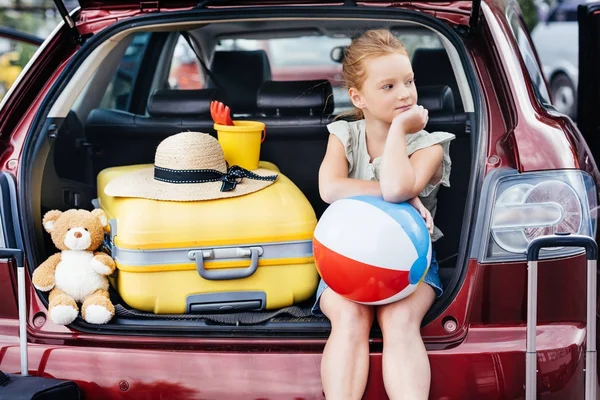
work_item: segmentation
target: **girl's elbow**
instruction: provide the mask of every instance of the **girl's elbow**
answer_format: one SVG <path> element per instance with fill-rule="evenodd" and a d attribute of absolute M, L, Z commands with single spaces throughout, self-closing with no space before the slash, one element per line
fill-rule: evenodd
<path fill-rule="evenodd" d="M 324 202 L 327 204 L 331 204 L 333 201 L 333 197 L 331 196 L 327 193 L 321 193 L 320 196 L 323 202 Z"/>
<path fill-rule="evenodd" d="M 385 201 L 391 203 L 400 203 L 399 198 L 398 196 L 392 193 L 390 193 L 382 192 L 382 196 L 384 200 Z"/>
<path fill-rule="evenodd" d="M 399 185 L 391 186 L 385 185 L 381 185 L 381 190 L 383 199 L 388 202 L 395 203 L 400 203 L 409 200 L 416 196 L 412 194 L 412 188 Z"/>
<path fill-rule="evenodd" d="M 394 203 L 399 203 L 403 201 L 403 192 L 402 188 L 398 186 L 392 187 L 385 185 L 381 185 L 381 191 L 383 199 L 387 202 Z"/>
<path fill-rule="evenodd" d="M 400 177 L 396 176 L 382 176 L 380 182 L 380 187 L 383 199 L 388 202 L 399 203 L 410 199 L 414 197 L 413 193 L 414 181 L 411 176 L 404 176 Z"/>
<path fill-rule="evenodd" d="M 325 203 L 330 204 L 335 200 L 334 194 L 332 188 L 331 190 L 331 185 L 327 185 L 321 184 L 319 186 L 319 194 L 321 198 Z"/>

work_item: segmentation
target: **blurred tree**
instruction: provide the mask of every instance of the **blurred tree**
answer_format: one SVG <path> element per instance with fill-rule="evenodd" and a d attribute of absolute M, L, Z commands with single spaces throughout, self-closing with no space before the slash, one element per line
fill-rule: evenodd
<path fill-rule="evenodd" d="M 535 26 L 538 22 L 538 13 L 536 5 L 534 0 L 518 0 L 519 5 L 529 32 L 531 32 Z"/>
<path fill-rule="evenodd" d="M 25 32 L 29 33 L 36 34 L 40 24 L 40 16 L 31 13 L 15 12 L 10 11 L 8 12 L 0 12 L 0 26 L 16 29 Z"/>
<path fill-rule="evenodd" d="M 50 33 L 56 24 L 60 22 L 61 18 L 52 0 L 11 0 L 7 3 L 0 0 L 0 26 L 12 28 L 25 32 L 34 34 L 43 37 Z M 64 0 L 67 4 L 69 9 L 73 8 L 72 0 Z"/>
<path fill-rule="evenodd" d="M 37 46 L 22 43 L 18 43 L 15 50 L 19 52 L 19 59 L 16 64 L 23 69 L 37 50 Z"/>

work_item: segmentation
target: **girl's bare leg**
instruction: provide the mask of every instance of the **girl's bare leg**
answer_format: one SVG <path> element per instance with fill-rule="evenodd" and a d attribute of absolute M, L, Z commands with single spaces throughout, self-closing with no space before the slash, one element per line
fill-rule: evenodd
<path fill-rule="evenodd" d="M 427 399 L 429 395 L 431 373 L 428 356 L 420 332 L 420 325 L 424 316 L 435 300 L 435 292 L 429 285 L 422 283 L 413 294 L 403 300 L 383 306 L 378 307 L 377 312 L 378 321 L 382 330 L 384 342 L 383 351 L 383 375 L 386 392 L 391 400 L 405 399 L 414 400 Z"/>
<path fill-rule="evenodd" d="M 331 322 L 332 329 L 323 353 L 321 365 L 321 376 L 325 395 L 328 400 L 335 399 L 349 400 L 362 398 L 366 386 L 369 369 L 369 336 L 374 317 L 374 311 L 372 307 L 355 303 L 346 299 L 327 288 L 320 297 L 320 308 Z"/>

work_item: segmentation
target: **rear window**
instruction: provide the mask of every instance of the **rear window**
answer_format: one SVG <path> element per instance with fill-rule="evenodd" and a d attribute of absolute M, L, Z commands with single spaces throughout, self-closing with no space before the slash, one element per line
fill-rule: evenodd
<path fill-rule="evenodd" d="M 134 91 L 134 85 L 138 76 L 151 34 L 148 32 L 143 32 L 135 35 L 125 51 L 120 63 L 111 80 L 101 101 L 100 107 L 104 108 L 128 111 L 130 110 L 132 96 Z"/>
<path fill-rule="evenodd" d="M 188 90 L 195 89 L 202 89 L 205 85 L 205 83 L 198 60 L 194 52 L 185 39 L 181 36 L 179 36 L 173 55 L 169 71 L 168 84 L 170 89 Z"/>
<path fill-rule="evenodd" d="M 277 38 L 260 40 L 254 39 L 234 38 L 221 40 L 214 50 L 218 51 L 249 50 L 264 50 L 269 58 L 273 80 L 283 81 L 294 80 L 328 79 L 332 84 L 334 93 L 335 113 L 344 111 L 352 107 L 342 76 L 342 65 L 338 62 L 333 60 L 331 55 L 333 50 L 350 44 L 352 38 L 344 37 L 316 36 L 305 36 L 292 38 Z M 398 38 L 403 42 L 411 59 L 416 49 L 421 48 L 441 48 L 442 44 L 438 36 L 434 32 L 420 31 L 416 32 L 397 33 Z"/>
<path fill-rule="evenodd" d="M 527 71 L 532 82 L 537 99 L 543 105 L 550 105 L 551 103 L 549 94 L 545 83 L 543 74 L 540 67 L 523 21 L 515 10 L 511 8 L 507 13 L 507 17 L 513 34 L 526 67 Z"/>

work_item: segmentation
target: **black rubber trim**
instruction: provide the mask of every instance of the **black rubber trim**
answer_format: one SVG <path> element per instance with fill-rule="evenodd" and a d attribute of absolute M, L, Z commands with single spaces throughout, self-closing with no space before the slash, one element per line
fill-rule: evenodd
<path fill-rule="evenodd" d="M 482 173 L 480 130 L 484 126 L 480 120 L 484 109 L 480 86 L 473 69 L 463 41 L 455 30 L 441 21 L 431 16 L 420 12 L 402 9 L 360 6 L 360 17 L 357 13 L 357 9 L 329 6 L 317 6 L 291 7 L 246 7 L 238 9 L 204 9 L 151 14 L 132 18 L 116 23 L 90 38 L 71 59 L 61 75 L 53 85 L 37 113 L 25 141 L 23 149 L 23 166 L 38 154 L 36 150 L 50 145 L 50 139 L 39 137 L 45 131 L 43 122 L 52 106 L 85 58 L 99 45 L 112 36 L 124 30 L 162 23 L 188 22 L 194 25 L 208 20 L 212 21 L 257 18 L 281 18 L 284 13 L 286 18 L 302 18 L 330 19 L 334 15 L 339 18 L 359 18 L 365 20 L 397 19 L 401 21 L 418 22 L 437 30 L 448 39 L 457 50 L 471 88 L 475 106 L 474 119 L 473 149 L 477 149 L 472 158 L 474 167 L 472 171 L 467 202 L 468 206 L 463 224 L 463 237 L 468 237 L 469 241 L 463 241 L 456 268 L 460 268 L 460 274 L 456 274 L 442 296 L 432 307 L 426 315 L 422 325 L 426 325 L 439 316 L 457 294 L 466 275 L 469 259 L 468 243 L 472 241 L 474 219 L 473 214 L 478 200 L 476 190 L 480 184 Z M 32 196 L 20 196 L 19 203 L 24 211 L 24 219 L 27 225 L 36 228 L 29 229 L 25 238 L 27 253 L 30 259 L 36 260 L 37 251 L 36 236 L 41 237 L 41 224 L 33 217 L 36 213 L 32 199 L 38 198 L 38 210 L 41 185 L 41 175 L 35 179 L 35 168 L 20 168 L 20 176 L 23 187 L 22 193 L 28 193 Z M 139 334 L 139 332 L 131 332 L 114 324 L 101 326 L 84 323 L 78 318 L 71 326 L 81 332 L 98 333 Z M 472 40 L 481 35 L 479 32 Z"/>
<path fill-rule="evenodd" d="M 17 195 L 14 177 L 5 171 L 0 171 L 0 191 L 1 195 L 0 204 L 0 222 L 2 225 L 2 231 L 4 243 L 4 250 L 11 250 L 14 252 L 18 250 L 21 254 L 12 254 L 16 261 L 18 267 L 23 267 L 23 242 L 21 232 L 17 202 Z M 11 256 L 11 254 L 6 253 L 5 256 Z"/>
<path fill-rule="evenodd" d="M 12 28 L 6 27 L 0 27 L 0 37 L 15 41 L 18 41 L 26 43 L 30 45 L 39 46 L 43 45 L 44 39 L 36 35 L 16 30 Z"/>

